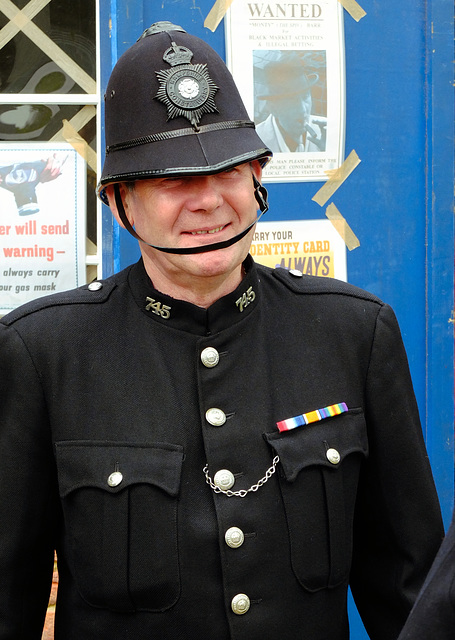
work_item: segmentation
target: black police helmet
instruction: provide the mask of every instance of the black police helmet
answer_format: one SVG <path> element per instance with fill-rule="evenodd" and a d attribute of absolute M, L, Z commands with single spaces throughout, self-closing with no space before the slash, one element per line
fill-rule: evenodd
<path fill-rule="evenodd" d="M 185 32 L 182 28 L 167 22 L 158 22 L 145 31 L 136 43 L 121 56 L 112 72 L 105 95 L 105 120 L 106 156 L 99 187 L 100 196 L 104 199 L 103 186 L 111 183 L 166 176 L 213 174 L 259 158 L 264 165 L 272 154 L 255 132 L 254 123 L 250 120 L 232 77 L 224 62 L 212 48 L 202 40 Z"/>

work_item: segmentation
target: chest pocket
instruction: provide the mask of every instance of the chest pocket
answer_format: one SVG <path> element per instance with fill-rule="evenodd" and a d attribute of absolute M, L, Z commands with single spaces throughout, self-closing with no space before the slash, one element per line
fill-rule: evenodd
<path fill-rule="evenodd" d="M 351 564 L 353 521 L 358 481 L 361 463 L 368 453 L 368 446 L 364 416 L 361 410 L 352 411 L 283 433 L 276 432 L 265 434 L 265 438 L 280 458 L 280 487 L 286 512 L 290 542 L 292 568 L 301 585 L 311 592 L 339 585 L 348 579 Z"/>
<path fill-rule="evenodd" d="M 63 507 L 66 534 L 65 545 L 70 570 L 73 574 L 80 594 L 86 602 L 94 606 L 121 612 L 129 612 L 142 610 L 161 611 L 173 606 L 179 598 L 180 588 L 177 530 L 177 509 L 184 449 L 180 446 L 168 444 L 136 445 L 89 442 L 56 442 L 56 453 L 60 495 Z"/>

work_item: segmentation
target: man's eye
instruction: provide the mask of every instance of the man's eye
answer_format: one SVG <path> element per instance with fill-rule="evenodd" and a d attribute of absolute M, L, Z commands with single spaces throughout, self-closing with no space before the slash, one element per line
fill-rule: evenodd
<path fill-rule="evenodd" d="M 220 175 L 227 177 L 229 177 L 237 175 L 239 172 L 240 174 L 240 168 L 236 166 L 228 169 L 223 172 Z"/>
<path fill-rule="evenodd" d="M 160 185 L 165 186 L 172 187 L 176 186 L 182 182 L 182 178 L 180 177 L 170 177 L 166 178 L 163 178 Z"/>

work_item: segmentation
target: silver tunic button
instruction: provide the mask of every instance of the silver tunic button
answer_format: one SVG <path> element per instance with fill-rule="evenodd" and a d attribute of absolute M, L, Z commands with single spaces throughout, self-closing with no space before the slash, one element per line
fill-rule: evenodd
<path fill-rule="evenodd" d="M 103 286 L 103 284 L 102 283 L 98 281 L 94 281 L 88 285 L 88 289 L 91 291 L 96 291 L 100 290 Z"/>
<path fill-rule="evenodd" d="M 116 487 L 122 482 L 123 478 L 123 474 L 118 471 L 114 471 L 116 472 L 111 473 L 108 478 L 108 485 L 111 487 Z"/>
<path fill-rule="evenodd" d="M 226 415 L 221 409 L 217 408 L 211 408 L 205 412 L 206 420 L 213 426 L 223 426 L 226 421 Z"/>
<path fill-rule="evenodd" d="M 243 615 L 249 610 L 250 606 L 250 600 L 248 596 L 244 594 L 238 594 L 231 600 L 231 607 L 233 612 L 238 615 Z"/>
<path fill-rule="evenodd" d="M 215 367 L 219 362 L 219 353 L 215 348 L 211 347 L 206 347 L 201 353 L 201 360 L 204 366 L 208 368 Z"/>
<path fill-rule="evenodd" d="M 225 469 L 222 469 L 215 473 L 213 481 L 216 486 L 220 489 L 224 490 L 228 490 L 234 485 L 235 481 L 234 475 L 230 471 Z"/>
<path fill-rule="evenodd" d="M 297 277 L 303 277 L 303 272 L 297 269 L 292 269 L 288 271 L 292 276 Z"/>
<path fill-rule="evenodd" d="M 244 540 L 244 533 L 240 528 L 236 527 L 232 527 L 227 530 L 225 534 L 225 538 L 226 544 L 230 547 L 235 549 L 239 547 L 243 544 Z"/>
<path fill-rule="evenodd" d="M 335 449 L 333 448 L 329 448 L 326 453 L 326 456 L 329 461 L 330 462 L 335 465 L 339 463 L 341 459 L 340 453 Z"/>

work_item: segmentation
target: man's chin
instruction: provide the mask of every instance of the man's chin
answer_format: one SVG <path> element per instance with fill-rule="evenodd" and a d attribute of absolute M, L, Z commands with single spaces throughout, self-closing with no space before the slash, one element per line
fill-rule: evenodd
<path fill-rule="evenodd" d="M 193 264 L 194 273 L 204 277 L 219 277 L 228 276 L 238 268 L 240 270 L 244 257 L 238 251 L 238 246 L 234 250 L 233 246 L 222 249 L 218 249 L 213 251 L 187 255 L 183 256 L 186 260 L 186 264 Z"/>

